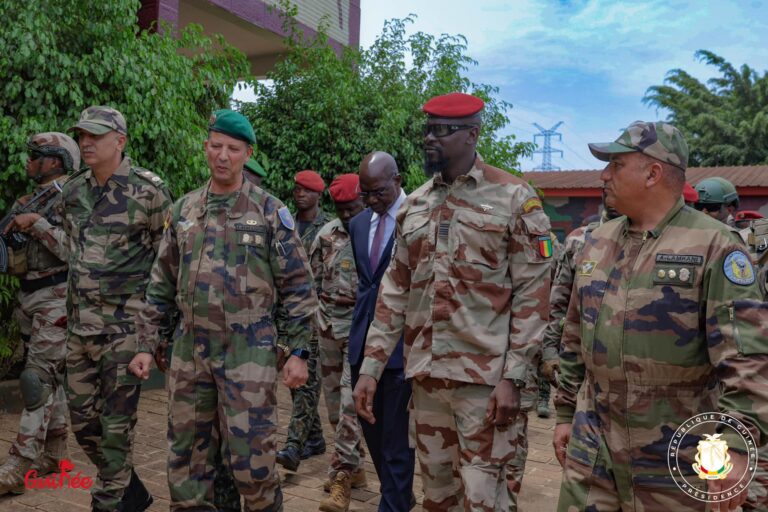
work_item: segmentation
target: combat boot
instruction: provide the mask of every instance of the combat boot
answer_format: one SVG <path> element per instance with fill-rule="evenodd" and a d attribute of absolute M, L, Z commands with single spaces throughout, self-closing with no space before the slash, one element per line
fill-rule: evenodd
<path fill-rule="evenodd" d="M 298 448 L 292 445 L 286 445 L 283 449 L 278 451 L 276 455 L 276 461 L 289 471 L 295 471 L 298 469 L 300 462 L 300 454 Z"/>
<path fill-rule="evenodd" d="M 47 438 L 45 442 L 45 447 L 43 452 L 33 464 L 32 469 L 37 470 L 39 476 L 44 476 L 59 470 L 60 461 L 63 459 L 69 459 L 67 445 L 67 435 L 66 434 Z"/>
<path fill-rule="evenodd" d="M 153 498 L 139 478 L 135 471 L 136 470 L 132 470 L 131 477 L 128 487 L 125 489 L 123 497 L 117 507 L 117 512 L 142 512 L 148 508 L 153 502 Z"/>
<path fill-rule="evenodd" d="M 351 488 L 356 489 L 367 488 L 367 477 L 364 469 L 361 467 L 351 474 Z M 333 480 L 331 477 L 324 482 L 324 492 L 329 493 L 333 482 Z"/>
<path fill-rule="evenodd" d="M 325 512 L 347 512 L 349 508 L 351 497 L 351 479 L 349 474 L 345 471 L 339 471 L 334 478 L 330 488 L 330 497 L 320 503 L 319 510 Z"/>
<path fill-rule="evenodd" d="M 321 435 L 319 438 L 309 440 L 305 443 L 304 448 L 301 454 L 301 460 L 305 460 L 311 457 L 318 455 L 324 454 L 326 451 L 326 444 L 324 439 Z"/>
<path fill-rule="evenodd" d="M 33 464 L 31 460 L 14 454 L 10 454 L 5 462 L 0 468 L 0 496 L 8 493 L 17 494 L 23 494 L 25 490 L 24 483 L 25 476 Z"/>
<path fill-rule="evenodd" d="M 539 418 L 550 418 L 549 400 L 544 400 L 540 398 L 538 401 L 537 410 L 537 414 Z"/>

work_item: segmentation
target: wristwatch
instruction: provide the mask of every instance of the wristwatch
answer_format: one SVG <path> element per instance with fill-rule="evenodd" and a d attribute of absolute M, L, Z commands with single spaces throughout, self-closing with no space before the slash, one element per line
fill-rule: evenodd
<path fill-rule="evenodd" d="M 299 357 L 300 358 L 304 360 L 308 360 L 310 356 L 310 351 L 304 348 L 298 348 L 291 351 L 290 355 Z"/>
<path fill-rule="evenodd" d="M 518 379 L 513 379 L 512 382 L 514 386 L 520 389 L 524 389 L 526 387 L 526 383 L 524 380 Z"/>

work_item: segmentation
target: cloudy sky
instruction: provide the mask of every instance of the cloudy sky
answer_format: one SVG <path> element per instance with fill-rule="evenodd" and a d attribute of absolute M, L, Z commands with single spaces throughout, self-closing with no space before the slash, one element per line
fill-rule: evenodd
<path fill-rule="evenodd" d="M 616 0 L 417 0 L 361 0 L 361 46 L 368 47 L 381 31 L 385 19 L 406 17 L 410 12 L 419 16 L 410 29 L 432 33 L 464 34 L 468 41 L 468 53 L 479 64 L 468 72 L 473 81 L 500 87 L 500 97 L 512 103 L 509 130 L 522 140 L 533 140 L 535 122 L 548 129 L 561 120 L 562 141 L 552 145 L 564 151 L 564 159 L 554 155 L 551 163 L 564 169 L 595 169 L 602 166 L 588 151 L 586 142 L 615 140 L 621 128 L 636 120 L 663 120 L 667 114 L 644 105 L 641 100 L 648 86 L 662 84 L 667 70 L 681 68 L 703 80 L 716 74 L 715 69 L 697 62 L 693 53 L 699 49 L 711 50 L 738 67 L 745 63 L 763 73 L 768 67 L 768 0 L 690 0 L 650 0 L 628 2 Z M 541 163 L 541 154 L 523 162 L 523 170 L 529 170 Z"/>

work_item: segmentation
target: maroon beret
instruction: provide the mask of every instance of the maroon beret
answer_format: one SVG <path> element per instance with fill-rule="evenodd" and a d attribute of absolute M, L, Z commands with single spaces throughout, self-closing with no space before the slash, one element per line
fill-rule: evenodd
<path fill-rule="evenodd" d="M 336 177 L 332 182 L 329 188 L 330 195 L 335 202 L 342 203 L 352 201 L 358 197 L 359 187 L 359 176 L 356 174 L 343 174 Z"/>
<path fill-rule="evenodd" d="M 320 193 L 324 192 L 325 184 L 321 176 L 317 172 L 310 170 L 305 170 L 298 172 L 295 176 L 295 183 L 296 183 L 308 189 Z"/>
<path fill-rule="evenodd" d="M 424 104 L 422 108 L 425 113 L 432 116 L 450 118 L 461 118 L 473 115 L 481 111 L 484 106 L 484 102 L 480 98 L 467 94 L 458 92 L 434 97 Z"/>
<path fill-rule="evenodd" d="M 683 189 L 683 193 L 684 201 L 694 203 L 698 201 L 699 197 L 698 193 L 693 186 L 686 182 Z"/>

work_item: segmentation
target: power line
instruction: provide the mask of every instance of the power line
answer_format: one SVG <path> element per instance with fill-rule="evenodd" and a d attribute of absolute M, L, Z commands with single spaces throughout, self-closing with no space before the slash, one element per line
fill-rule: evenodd
<path fill-rule="evenodd" d="M 562 135 L 556 131 L 559 126 L 563 124 L 563 121 L 560 121 L 549 129 L 546 129 L 536 123 L 532 123 L 540 132 L 534 135 L 534 143 L 536 143 L 537 137 L 543 137 L 544 140 L 542 149 L 535 150 L 534 153 L 542 153 L 542 164 L 538 167 L 534 168 L 534 170 L 541 170 L 545 171 L 560 170 L 561 167 L 553 166 L 551 162 L 551 157 L 552 153 L 560 153 L 561 158 L 563 158 L 563 151 L 558 149 L 552 149 L 551 142 L 552 138 L 556 136 L 562 143 Z"/>

